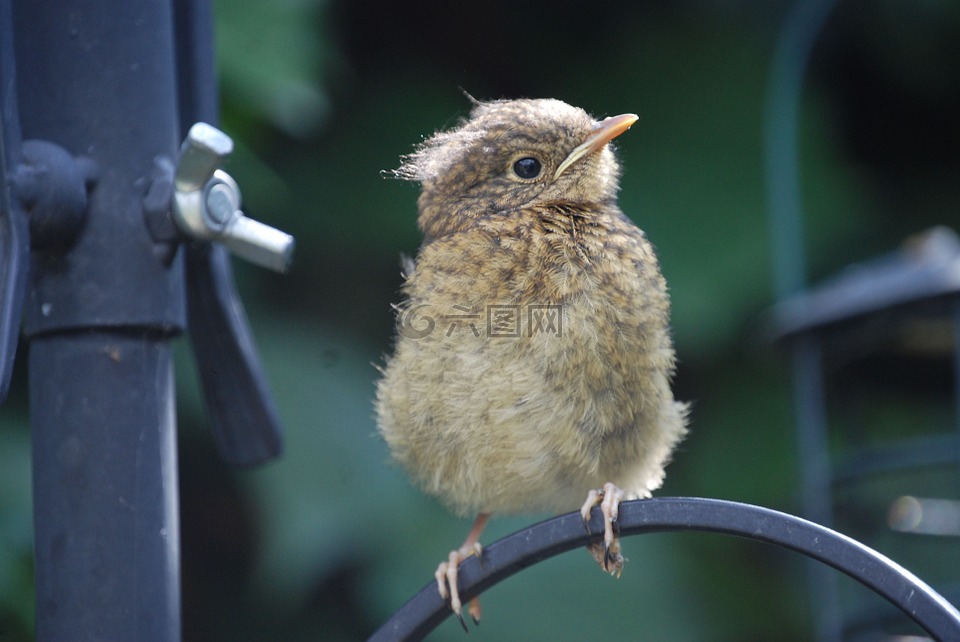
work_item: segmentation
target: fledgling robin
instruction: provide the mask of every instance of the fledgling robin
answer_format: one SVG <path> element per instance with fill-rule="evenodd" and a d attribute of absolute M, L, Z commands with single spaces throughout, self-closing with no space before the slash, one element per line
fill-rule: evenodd
<path fill-rule="evenodd" d="M 647 497 L 661 485 L 670 453 L 686 432 L 686 404 L 675 402 L 670 385 L 676 361 L 669 328 L 669 297 L 653 249 L 642 232 L 618 209 L 619 165 L 608 143 L 638 120 L 630 113 L 597 121 L 583 110 L 552 99 L 475 102 L 469 119 L 424 141 L 394 175 L 421 183 L 418 224 L 425 236 L 414 265 L 406 265 L 395 350 L 378 384 L 376 407 L 379 429 L 394 456 L 419 486 L 461 516 L 477 516 L 468 538 L 436 570 L 438 589 L 463 624 L 456 569 L 465 557 L 482 552 L 478 540 L 490 514 L 580 509 L 585 522 L 598 501 L 605 518 L 604 543 L 591 551 L 604 569 L 619 576 L 624 562 L 613 527 L 621 499 Z M 479 602 L 472 600 L 468 611 L 479 621 Z"/>

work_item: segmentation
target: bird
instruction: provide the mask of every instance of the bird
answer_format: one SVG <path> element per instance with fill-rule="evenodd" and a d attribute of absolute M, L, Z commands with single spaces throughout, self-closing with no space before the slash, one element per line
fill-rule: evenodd
<path fill-rule="evenodd" d="M 649 497 L 664 481 L 664 468 L 687 431 L 688 404 L 674 400 L 672 387 L 677 362 L 671 334 L 669 293 L 651 242 L 617 205 L 621 169 L 611 143 L 639 119 L 631 113 L 600 119 L 557 99 L 504 99 L 481 101 L 469 97 L 472 105 L 468 118 L 423 140 L 390 175 L 420 184 L 417 223 L 424 237 L 414 260 L 403 260 L 402 302 L 396 305 L 396 336 L 392 351 L 381 363 L 375 403 L 378 430 L 396 461 L 407 471 L 415 484 L 460 517 L 476 517 L 466 540 L 440 563 L 435 573 L 437 590 L 466 629 L 457 582 L 458 564 L 472 555 L 483 556 L 479 539 L 491 515 L 579 510 L 585 524 L 597 503 L 604 517 L 604 538 L 589 549 L 604 570 L 619 577 L 625 563 L 615 525 L 621 501 Z M 467 605 L 470 616 L 479 624 L 481 607 L 476 597 Z"/>

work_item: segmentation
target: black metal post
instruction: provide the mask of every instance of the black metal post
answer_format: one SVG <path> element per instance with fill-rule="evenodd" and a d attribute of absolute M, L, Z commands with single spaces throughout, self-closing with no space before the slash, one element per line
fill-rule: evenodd
<path fill-rule="evenodd" d="M 800 481 L 801 505 L 805 517 L 825 527 L 832 527 L 834 521 L 830 497 L 832 474 L 827 435 L 826 400 L 823 381 L 821 350 L 817 338 L 808 334 L 798 338 L 792 349 L 791 359 L 798 453 L 801 470 Z M 841 639 L 843 630 L 839 588 L 835 575 L 822 565 L 809 563 L 806 570 L 814 612 L 817 640 L 821 642 L 833 642 Z"/>
<path fill-rule="evenodd" d="M 17 68 L 23 136 L 54 142 L 75 156 L 87 156 L 98 170 L 80 229 L 47 245 L 33 247 L 24 331 L 30 343 L 30 387 L 34 477 L 37 639 L 178 640 L 180 619 L 174 396 L 169 341 L 185 328 L 182 260 L 168 242 L 152 239 L 142 204 L 157 158 L 175 159 L 179 140 L 172 10 L 169 0 L 140 0 L 136 2 L 21 2 L 14 7 Z"/>
<path fill-rule="evenodd" d="M 177 640 L 180 634 L 179 546 L 173 381 L 168 338 L 105 331 L 76 334 L 54 334 L 31 342 L 29 359 L 34 473 L 37 636 L 39 640 L 97 639 L 112 640 Z"/>

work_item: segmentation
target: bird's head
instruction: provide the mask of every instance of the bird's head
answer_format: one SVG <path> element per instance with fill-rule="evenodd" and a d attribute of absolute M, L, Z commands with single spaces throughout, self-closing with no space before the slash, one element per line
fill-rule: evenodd
<path fill-rule="evenodd" d="M 614 154 L 607 143 L 630 127 L 638 118 L 631 113 L 597 121 L 583 110 L 554 99 L 477 102 L 469 118 L 453 129 L 435 134 L 406 157 L 396 177 L 422 182 L 419 225 L 429 236 L 438 236 L 468 226 L 471 219 L 492 214 L 530 208 L 545 204 L 560 204 L 582 208 L 607 203 L 616 198 L 620 170 Z"/>

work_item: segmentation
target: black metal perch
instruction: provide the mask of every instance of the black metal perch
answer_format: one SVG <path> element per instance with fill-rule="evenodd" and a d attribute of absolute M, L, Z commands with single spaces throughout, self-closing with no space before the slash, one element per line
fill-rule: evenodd
<path fill-rule="evenodd" d="M 621 536 L 667 531 L 702 531 L 740 536 L 793 550 L 843 572 L 895 605 L 934 638 L 943 642 L 960 639 L 960 612 L 919 578 L 884 556 L 858 542 L 832 530 L 792 515 L 752 505 L 722 500 L 695 498 L 657 498 L 623 503 L 618 520 Z M 512 534 L 484 548 L 482 564 L 475 556 L 461 564 L 459 580 L 461 598 L 466 601 L 497 583 L 534 564 L 602 537 L 603 528 L 599 511 L 594 510 L 589 524 L 590 534 L 584 529 L 579 513 L 561 515 Z M 370 638 L 370 642 L 380 642 L 422 639 L 452 613 L 431 582 L 400 609 Z"/>

